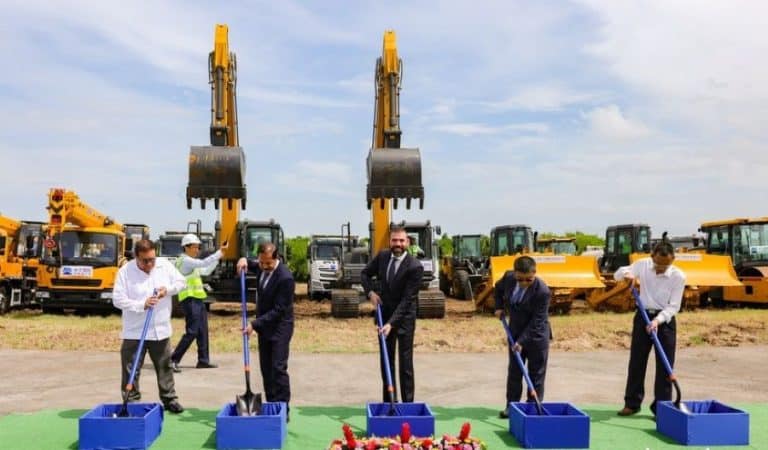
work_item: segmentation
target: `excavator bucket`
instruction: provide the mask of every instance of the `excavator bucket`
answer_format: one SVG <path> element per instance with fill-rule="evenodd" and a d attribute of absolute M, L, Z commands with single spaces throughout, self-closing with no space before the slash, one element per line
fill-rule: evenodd
<path fill-rule="evenodd" d="M 215 208 L 219 209 L 219 199 L 225 199 L 229 201 L 240 200 L 243 209 L 245 209 L 246 198 L 245 173 L 245 156 L 242 147 L 216 146 L 191 146 L 189 157 L 189 178 L 186 195 L 188 209 L 192 208 L 192 199 L 199 198 L 201 207 L 205 208 L 206 199 L 214 199 Z"/>
<path fill-rule="evenodd" d="M 419 149 L 413 148 L 383 148 L 370 150 L 367 159 L 367 172 L 368 176 L 367 195 L 367 201 L 369 210 L 374 199 L 393 199 L 393 208 L 397 208 L 398 199 L 402 198 L 406 200 L 406 206 L 409 210 L 412 199 L 419 199 L 419 208 L 423 210 L 424 192 L 422 182 L 421 161 Z"/>
<path fill-rule="evenodd" d="M 700 253 L 683 253 L 676 252 L 673 264 L 684 272 L 686 279 L 686 286 L 709 287 L 718 287 L 741 286 L 742 284 L 739 280 L 733 267 L 730 256 L 715 255 Z M 649 256 L 646 254 L 632 254 L 629 261 L 634 262 L 638 259 Z"/>
<path fill-rule="evenodd" d="M 596 259 L 588 256 L 552 255 L 528 255 L 536 261 L 536 275 L 542 279 L 550 288 L 584 288 L 584 289 L 605 287 L 600 276 Z M 518 256 L 507 256 L 491 257 L 491 276 L 493 285 L 501 278 L 506 271 L 513 270 L 513 265 Z"/>

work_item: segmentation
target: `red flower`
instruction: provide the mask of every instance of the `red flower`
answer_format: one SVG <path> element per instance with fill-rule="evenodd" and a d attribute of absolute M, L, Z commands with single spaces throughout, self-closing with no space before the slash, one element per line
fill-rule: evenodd
<path fill-rule="evenodd" d="M 402 424 L 401 433 L 401 442 L 403 443 L 407 443 L 410 441 L 411 435 L 410 427 L 409 423 L 406 422 Z"/>
<path fill-rule="evenodd" d="M 431 439 L 427 438 L 422 441 L 422 446 L 423 448 L 428 450 L 432 448 L 433 443 Z"/>
<path fill-rule="evenodd" d="M 467 422 L 462 425 L 461 430 L 459 437 L 459 440 L 462 441 L 466 440 L 469 436 L 471 427 L 469 422 Z"/>
<path fill-rule="evenodd" d="M 347 447 L 350 449 L 354 449 L 355 448 L 357 443 L 353 432 L 352 432 L 351 428 L 348 424 L 344 424 L 342 428 L 344 433 L 345 438 L 347 443 Z"/>

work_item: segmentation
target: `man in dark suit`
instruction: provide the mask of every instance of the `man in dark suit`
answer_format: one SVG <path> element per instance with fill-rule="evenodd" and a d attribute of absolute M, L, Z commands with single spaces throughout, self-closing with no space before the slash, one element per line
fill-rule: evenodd
<path fill-rule="evenodd" d="M 549 346 L 552 335 L 548 317 L 548 308 L 551 297 L 550 290 L 542 280 L 536 277 L 536 261 L 528 256 L 519 256 L 514 263 L 514 270 L 506 272 L 502 278 L 495 284 L 495 313 L 498 318 L 504 313 L 509 319 L 509 326 L 516 343 L 514 347 L 509 346 L 509 357 L 505 409 L 499 413 L 501 418 L 508 418 L 509 402 L 519 402 L 522 394 L 522 372 L 515 360 L 513 352 L 519 352 L 528 369 L 530 377 L 540 400 L 544 398 L 544 388 Z M 535 401 L 529 395 L 526 401 Z"/>
<path fill-rule="evenodd" d="M 290 398 L 290 389 L 288 369 L 289 347 L 294 329 L 293 305 L 295 285 L 292 273 L 285 264 L 280 261 L 275 245 L 269 242 L 259 244 L 257 251 L 257 258 L 241 258 L 237 263 L 238 274 L 244 270 L 254 273 L 258 278 L 257 293 L 257 317 L 242 331 L 249 334 L 255 331 L 258 335 L 259 359 L 266 400 L 270 402 L 284 402 L 288 405 Z"/>
<path fill-rule="evenodd" d="M 406 252 L 408 237 L 404 228 L 393 228 L 390 232 L 390 249 L 379 252 L 367 265 L 361 273 L 361 280 L 365 293 L 374 306 L 381 304 L 383 325 L 380 330 L 386 337 L 387 354 L 392 372 L 393 385 L 395 386 L 395 399 L 397 399 L 397 385 L 394 374 L 394 355 L 397 346 L 399 365 L 399 376 L 401 388 L 401 397 L 403 402 L 413 402 L 415 385 L 414 380 L 413 347 L 419 287 L 422 281 L 423 267 L 419 261 Z M 383 401 L 389 401 L 383 358 L 380 362 L 383 387 Z M 380 288 L 378 293 L 374 291 L 374 278 L 378 280 Z"/>

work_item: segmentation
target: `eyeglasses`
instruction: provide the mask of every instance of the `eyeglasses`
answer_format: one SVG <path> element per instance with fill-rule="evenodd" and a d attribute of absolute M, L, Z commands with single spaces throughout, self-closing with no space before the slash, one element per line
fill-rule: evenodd
<path fill-rule="evenodd" d="M 535 280 L 535 276 L 525 277 L 517 277 L 517 276 L 515 277 L 517 282 L 522 282 L 529 283 L 534 281 Z"/>
<path fill-rule="evenodd" d="M 154 264 L 156 261 L 156 257 L 151 257 L 153 258 L 138 258 L 138 259 L 143 265 L 147 265 Z"/>

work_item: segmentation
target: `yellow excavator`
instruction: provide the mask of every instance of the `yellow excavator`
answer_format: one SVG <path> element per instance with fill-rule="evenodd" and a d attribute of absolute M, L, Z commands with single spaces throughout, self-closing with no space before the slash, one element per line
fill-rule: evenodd
<path fill-rule="evenodd" d="M 44 312 L 59 312 L 65 308 L 105 310 L 112 311 L 112 291 L 117 270 L 127 261 L 124 228 L 112 218 L 83 202 L 75 192 L 59 188 L 54 188 L 49 191 L 47 211 L 49 218 L 46 228 L 46 235 L 40 267 L 37 272 L 37 288 L 35 295 Z"/>
<path fill-rule="evenodd" d="M 11 308 L 29 306 L 35 302 L 34 295 L 37 283 L 37 272 L 42 243 L 42 222 L 28 221 L 20 221 L 0 214 L 0 315 L 7 313 Z"/>
<path fill-rule="evenodd" d="M 613 274 L 620 267 L 628 265 L 641 258 L 650 257 L 651 247 L 651 228 L 646 224 L 626 224 L 607 227 L 604 254 L 600 263 L 601 276 L 606 285 L 605 289 L 594 289 L 585 293 L 586 302 L 592 309 L 622 312 L 634 309 L 635 302 L 629 290 L 629 285 L 624 282 L 617 283 L 613 278 Z M 683 297 L 682 308 L 691 309 L 707 302 L 707 297 L 716 287 L 735 286 L 741 285 L 734 271 L 729 257 L 725 256 L 709 255 L 698 252 L 677 251 L 675 255 L 674 265 L 681 269 L 686 275 L 686 286 Z M 662 238 L 666 239 L 666 232 Z"/>
<path fill-rule="evenodd" d="M 735 271 L 742 285 L 724 287 L 710 292 L 710 300 L 717 306 L 721 306 L 727 303 L 768 304 L 768 216 L 758 218 L 743 218 L 706 222 L 701 225 L 700 231 L 707 233 L 706 250 L 707 255 L 721 255 L 730 257 Z"/>
<path fill-rule="evenodd" d="M 267 241 L 274 243 L 281 255 L 286 256 L 283 228 L 274 219 L 259 221 L 239 220 L 241 208 L 245 210 L 247 195 L 245 181 L 245 153 L 239 144 L 236 94 L 237 76 L 237 66 L 236 55 L 229 50 L 228 25 L 216 24 L 214 34 L 214 49 L 209 54 L 209 83 L 211 87 L 211 107 L 210 146 L 194 146 L 190 148 L 188 168 L 189 172 L 186 193 L 187 208 L 192 209 L 193 199 L 199 199 L 201 208 L 205 210 L 206 200 L 212 199 L 216 210 L 220 210 L 220 219 L 215 226 L 217 246 L 228 241 L 228 247 L 224 252 L 221 262 L 207 280 L 211 290 L 208 296 L 220 301 L 240 301 L 238 280 L 236 276 L 236 263 L 241 256 L 251 256 L 258 244 Z M 249 276 L 247 280 L 248 290 L 255 290 L 257 282 Z"/>
<path fill-rule="evenodd" d="M 367 157 L 367 180 L 366 199 L 372 218 L 370 226 L 369 256 L 389 247 L 389 231 L 392 224 L 392 210 L 398 207 L 399 199 L 405 199 L 406 208 L 410 209 L 412 200 L 419 200 L 419 208 L 423 210 L 424 190 L 422 184 L 421 161 L 419 148 L 401 148 L 400 107 L 399 96 L 402 78 L 402 61 L 398 54 L 395 31 L 386 30 L 383 39 L 382 55 L 376 60 L 375 77 L 375 110 L 372 146 Z M 418 317 L 443 317 L 445 313 L 445 297 L 438 288 L 437 277 L 438 269 L 432 257 L 422 260 L 425 270 L 424 288 L 419 294 Z M 350 286 L 332 290 L 332 314 L 336 317 L 356 317 L 359 312 L 360 292 Z M 431 225 L 427 222 L 409 225 L 409 234 L 425 236 L 432 233 Z"/>
<path fill-rule="evenodd" d="M 495 305 L 494 292 L 494 285 L 506 272 L 513 269 L 514 262 L 519 256 L 526 255 L 536 260 L 537 274 L 548 286 L 552 292 L 550 312 L 568 314 L 576 296 L 585 290 L 605 287 L 599 276 L 597 263 L 594 257 L 586 256 L 558 255 L 533 252 L 536 247 L 536 235 L 528 225 L 506 225 L 493 228 L 490 234 L 490 258 L 488 275 L 475 289 L 475 305 L 478 310 L 483 311 L 493 310 Z"/>

